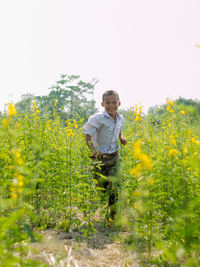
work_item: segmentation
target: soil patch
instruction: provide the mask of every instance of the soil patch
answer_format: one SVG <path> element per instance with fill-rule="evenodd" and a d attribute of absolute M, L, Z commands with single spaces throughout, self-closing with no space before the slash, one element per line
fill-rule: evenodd
<path fill-rule="evenodd" d="M 40 242 L 36 242 L 31 245 L 32 247 L 28 254 L 28 258 L 42 261 L 43 262 L 50 266 L 85 267 L 89 266 L 94 267 L 120 267 L 125 266 L 138 267 L 139 265 L 137 255 L 126 250 L 123 244 L 122 239 L 130 233 L 125 232 L 121 232 L 110 228 L 102 228 L 98 226 L 95 226 L 97 232 L 91 236 L 88 243 L 82 236 L 79 232 L 74 232 L 68 233 L 55 230 L 48 230 L 40 232 L 43 236 L 43 240 Z"/>

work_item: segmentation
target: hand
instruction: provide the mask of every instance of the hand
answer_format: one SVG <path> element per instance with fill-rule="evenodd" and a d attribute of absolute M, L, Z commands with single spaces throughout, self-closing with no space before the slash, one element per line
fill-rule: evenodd
<path fill-rule="evenodd" d="M 127 143 L 127 139 L 123 137 L 121 137 L 120 140 L 121 144 L 126 145 Z"/>
<path fill-rule="evenodd" d="M 103 155 L 103 153 L 99 151 L 96 150 L 93 154 L 93 157 L 99 160 L 101 160 L 101 159 Z"/>

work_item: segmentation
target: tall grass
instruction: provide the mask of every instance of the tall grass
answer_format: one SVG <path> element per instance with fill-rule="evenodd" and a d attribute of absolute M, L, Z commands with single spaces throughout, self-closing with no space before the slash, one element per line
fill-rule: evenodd
<path fill-rule="evenodd" d="M 141 119 L 141 111 L 133 111 L 133 123 L 127 127 L 127 133 L 132 132 L 132 141 L 128 144 L 127 153 L 123 165 L 127 179 L 124 188 L 125 193 L 124 204 L 128 209 L 123 222 L 128 222 L 129 227 L 133 234 L 130 240 L 133 246 L 138 252 L 144 264 L 156 264 L 159 266 L 169 266 L 166 264 L 181 264 L 181 266 L 199 266 L 199 250 L 200 242 L 198 233 L 200 225 L 200 219 L 199 215 L 200 209 L 199 203 L 200 191 L 200 182 L 199 178 L 200 170 L 200 138 L 195 133 L 195 129 L 191 124 L 189 115 L 187 114 L 172 102 L 168 99 L 165 116 L 162 116 L 158 123 L 152 123 L 150 116 L 143 120 Z"/>
<path fill-rule="evenodd" d="M 92 170 L 93 166 L 85 142 L 81 127 L 84 119 L 78 121 L 72 120 L 62 121 L 56 111 L 56 100 L 53 115 L 41 116 L 36 102 L 33 103 L 31 113 L 23 114 L 18 114 L 14 106 L 10 104 L 8 111 L 0 121 L 0 176 L 1 182 L 0 193 L 0 266 L 15 266 L 16 261 L 23 266 L 40 266 L 38 262 L 26 260 L 26 250 L 22 243 L 37 240 L 33 233 L 33 229 L 57 228 L 68 232 L 79 231 L 86 237 L 89 245 L 90 237 L 95 230 L 94 223 L 100 214 L 106 215 L 106 207 L 107 199 L 101 200 L 102 194 L 96 186 L 96 182 L 93 178 Z M 168 99 L 166 111 L 157 121 L 150 116 L 143 116 L 141 107 L 135 106 L 132 114 L 125 126 L 124 134 L 128 140 L 128 145 L 121 150 L 121 155 L 123 159 L 120 172 L 117 178 L 121 180 L 120 187 L 120 198 L 118 210 L 119 223 L 132 233 L 127 241 L 132 249 L 137 251 L 143 265 L 169 266 L 171 264 L 180 264 L 176 266 L 199 266 L 199 258 L 200 198 L 200 138 L 197 130 L 191 122 L 190 116 Z"/>

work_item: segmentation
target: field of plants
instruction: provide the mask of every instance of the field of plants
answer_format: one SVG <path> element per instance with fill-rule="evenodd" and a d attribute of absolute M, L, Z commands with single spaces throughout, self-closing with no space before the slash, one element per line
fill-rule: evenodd
<path fill-rule="evenodd" d="M 140 106 L 136 106 L 130 111 L 124 114 L 125 122 L 123 135 L 127 138 L 128 144 L 120 149 L 121 162 L 116 177 L 111 177 L 113 186 L 118 185 L 119 197 L 116 222 L 109 219 L 107 203 L 108 196 L 97 186 L 97 182 L 93 177 L 93 165 L 90 157 L 90 152 L 86 146 L 81 127 L 86 120 L 70 118 L 65 120 L 59 116 L 57 109 L 57 102 L 55 98 L 52 115 L 42 114 L 36 102 L 32 103 L 30 112 L 20 113 L 12 103 L 7 106 L 7 113 L 0 117 L 0 177 L 1 181 L 0 194 L 0 266 L 51 266 L 43 262 L 27 258 L 29 244 L 40 241 L 41 237 L 40 232 L 49 229 L 69 233 L 78 232 L 89 247 L 90 241 L 96 230 L 97 223 L 103 228 L 117 228 L 128 233 L 127 237 L 122 240 L 124 249 L 137 254 L 139 261 L 139 266 L 200 266 L 200 135 L 199 118 L 192 115 L 191 110 L 185 109 L 184 105 L 178 105 L 168 99 L 163 113 L 159 115 L 148 114 L 144 115 Z M 127 259 L 126 266 L 134 266 L 134 263 Z M 61 266 L 55 262 L 54 266 Z"/>

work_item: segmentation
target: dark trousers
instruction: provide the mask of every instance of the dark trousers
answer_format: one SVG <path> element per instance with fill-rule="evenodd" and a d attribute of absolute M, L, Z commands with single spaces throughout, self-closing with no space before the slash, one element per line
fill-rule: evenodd
<path fill-rule="evenodd" d="M 117 153 L 112 156 L 103 155 L 100 164 L 101 162 L 100 167 L 97 163 L 94 169 L 95 173 L 95 177 L 94 177 L 98 182 L 97 186 L 104 189 L 102 191 L 106 193 L 107 192 L 109 192 L 109 195 L 108 206 L 112 206 L 113 205 L 117 202 L 118 198 L 118 194 L 117 185 L 112 183 L 112 181 L 111 180 L 102 178 L 99 174 L 101 174 L 106 177 L 113 176 L 117 173 L 118 155 L 118 153 Z"/>

